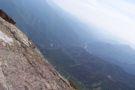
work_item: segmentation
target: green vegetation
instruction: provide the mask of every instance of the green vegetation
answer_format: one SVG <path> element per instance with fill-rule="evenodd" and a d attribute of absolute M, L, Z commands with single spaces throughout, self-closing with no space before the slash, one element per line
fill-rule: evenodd
<path fill-rule="evenodd" d="M 79 90 L 80 90 L 80 86 L 78 86 L 78 84 L 74 81 L 70 79 L 68 80 L 70 84 L 74 89 Z"/>

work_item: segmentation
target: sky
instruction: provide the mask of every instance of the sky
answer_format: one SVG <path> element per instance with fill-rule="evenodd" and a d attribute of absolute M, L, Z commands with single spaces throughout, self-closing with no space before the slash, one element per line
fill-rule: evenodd
<path fill-rule="evenodd" d="M 58 6 L 63 9 L 63 10 L 76 17 L 80 20 L 88 25 L 93 26 L 97 28 L 99 29 L 95 32 L 99 32 L 102 34 L 106 36 L 106 38 L 114 37 L 120 41 L 122 41 L 126 44 L 130 45 L 131 47 L 135 48 L 135 2 L 131 0 L 47 0 L 47 1 L 50 5 L 54 5 L 54 4 Z"/>

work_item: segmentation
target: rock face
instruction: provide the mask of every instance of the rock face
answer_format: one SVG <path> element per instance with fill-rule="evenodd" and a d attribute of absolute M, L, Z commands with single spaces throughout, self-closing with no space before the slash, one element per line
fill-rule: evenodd
<path fill-rule="evenodd" d="M 2 10 L 0 8 L 0 17 L 7 21 L 8 22 L 12 24 L 16 24 L 16 22 L 10 17 Z"/>
<path fill-rule="evenodd" d="M 24 34 L 17 28 L 13 25 L 0 18 L 0 90 L 73 90 L 73 89 L 68 82 L 59 75 L 55 70 L 47 61 L 42 55 L 40 52 Z"/>

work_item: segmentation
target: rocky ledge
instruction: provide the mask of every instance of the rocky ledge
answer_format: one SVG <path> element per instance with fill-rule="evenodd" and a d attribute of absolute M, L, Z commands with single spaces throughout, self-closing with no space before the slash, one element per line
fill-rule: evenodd
<path fill-rule="evenodd" d="M 42 55 L 40 52 L 27 37 L 26 35 L 22 33 L 19 29 L 12 24 L 9 23 L 4 20 L 5 19 L 0 18 L 0 90 L 73 90 L 73 89 L 68 82 L 63 78 L 61 76 L 47 61 Z"/>
<path fill-rule="evenodd" d="M 17 23 L 9 16 L 1 9 L 0 10 L 0 17 L 7 21 L 8 22 L 15 25 Z"/>

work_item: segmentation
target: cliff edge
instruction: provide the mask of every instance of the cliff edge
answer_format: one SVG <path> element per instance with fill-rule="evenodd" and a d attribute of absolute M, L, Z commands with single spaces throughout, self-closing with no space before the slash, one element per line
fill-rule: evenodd
<path fill-rule="evenodd" d="M 26 35 L 22 33 L 19 29 L 12 24 L 7 22 L 8 21 L 1 18 L 0 19 L 0 90 L 73 90 L 73 89 L 68 82 L 59 75 L 55 70 L 47 61 L 42 55 L 40 52 L 27 37 Z"/>

